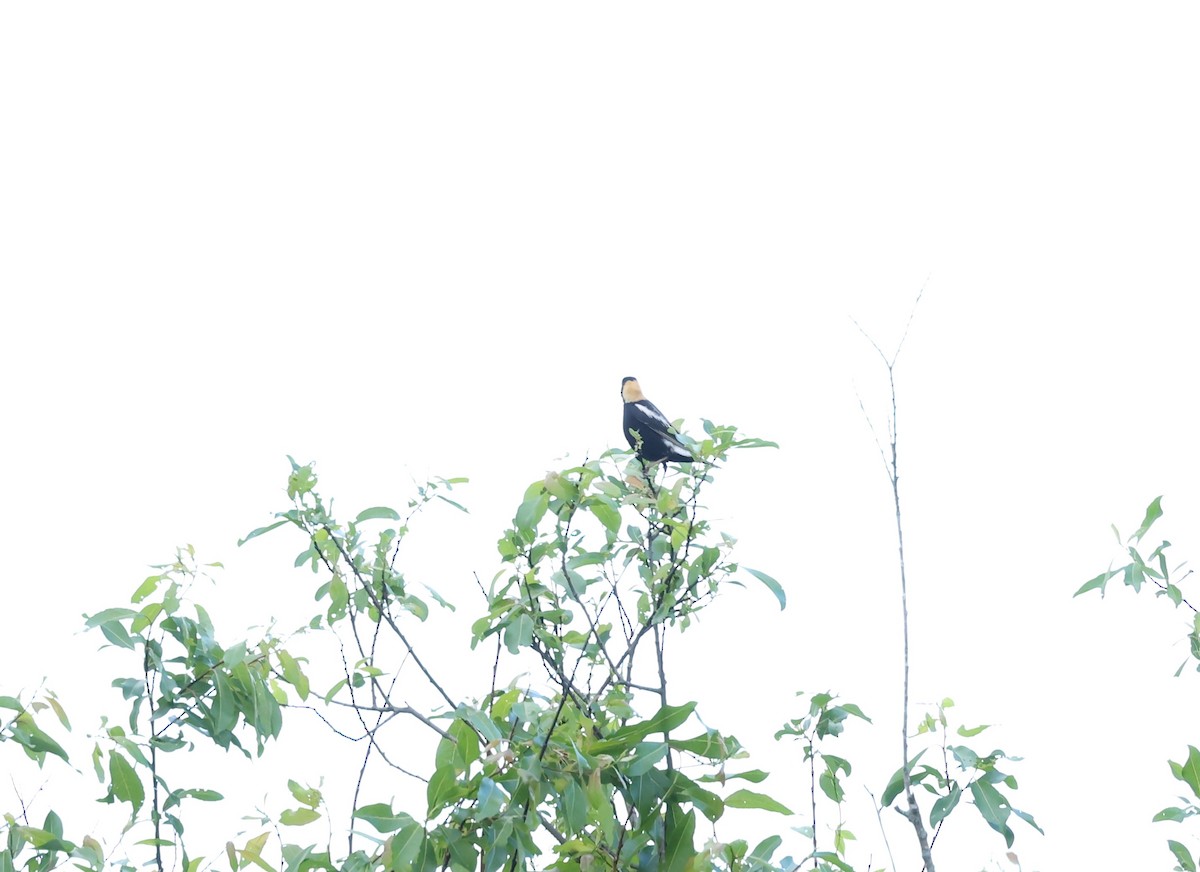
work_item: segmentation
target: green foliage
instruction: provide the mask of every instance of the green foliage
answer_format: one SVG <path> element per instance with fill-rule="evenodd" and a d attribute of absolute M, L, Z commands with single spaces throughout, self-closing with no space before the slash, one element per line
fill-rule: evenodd
<path fill-rule="evenodd" d="M 428 586 L 411 584 L 398 564 L 399 549 L 416 515 L 435 502 L 466 510 L 447 494 L 466 479 L 435 479 L 419 487 L 405 509 L 371 506 L 343 521 L 322 498 L 314 467 L 289 459 L 288 507 L 240 541 L 291 528 L 303 539 L 294 565 L 310 569 L 320 610 L 302 632 L 335 636 L 346 655 L 343 673 L 323 695 L 311 686 L 308 659 L 276 636 L 223 641 L 194 591 L 217 564 L 199 565 L 190 546 L 135 586 L 129 605 L 103 609 L 85 620 L 130 667 L 112 682 L 125 707 L 120 719 L 101 723 L 91 763 L 104 791 L 101 801 L 127 808 L 141 863 L 198 872 L 203 859 L 189 854 L 182 811 L 186 802 L 221 802 L 224 796 L 209 786 L 173 786 L 168 755 L 204 744 L 259 757 L 280 734 L 289 705 L 324 705 L 329 721 L 348 711 L 365 727 L 371 749 L 389 746 L 383 727 L 400 716 L 439 736 L 433 760 L 407 760 L 402 742 L 387 752 L 427 775 L 423 808 L 403 810 L 369 797 L 352 811 L 356 826 L 344 856 L 289 839 L 327 817 L 322 790 L 288 781 L 294 805 L 261 820 L 265 828 L 226 842 L 223 861 L 234 869 L 457 870 L 622 868 L 647 870 L 766 869 L 779 841 L 766 840 L 750 851 L 745 841 L 696 843 L 732 808 L 792 813 L 762 790 L 725 786 L 727 779 L 758 785 L 768 774 L 751 768 L 726 776 L 726 765 L 746 755 L 736 738 L 697 724 L 697 701 L 671 701 L 667 683 L 666 638 L 687 630 L 723 587 L 751 580 L 765 585 L 782 608 L 787 603 L 782 584 L 763 571 L 740 568 L 732 556 L 734 537 L 710 528 L 700 494 L 732 450 L 772 445 L 705 421 L 703 439 L 691 445 L 698 460 L 684 472 L 642 463 L 623 450 L 550 474 L 530 484 L 497 546 L 502 569 L 486 589 L 469 644 L 496 645 L 496 671 L 503 662 L 516 677 L 505 686 L 493 676 L 474 697 L 451 697 L 409 637 L 412 625 L 432 619 L 431 604 L 455 608 Z M 83 868 L 132 863 L 108 856 L 95 841 L 67 842 L 57 816 L 36 828 L 9 818 L 3 864 L 43 872 L 70 858 Z M 52 694 L 28 702 L 0 696 L 0 708 L 11 712 L 2 732 L 38 764 L 67 754 L 36 718 L 51 709 L 69 724 Z M 404 661 L 415 663 L 440 703 L 422 711 L 395 697 L 394 673 Z M 545 681 L 530 679 L 529 663 L 540 663 Z"/>
<path fill-rule="evenodd" d="M 846 794 L 844 779 L 850 776 L 852 768 L 848 760 L 825 751 L 822 741 L 841 737 L 851 716 L 871 724 L 871 720 L 856 703 L 838 702 L 837 696 L 827 691 L 812 695 L 807 715 L 788 721 L 775 734 L 776 741 L 788 736 L 802 742 L 804 763 L 808 763 L 812 822 L 810 826 L 800 828 L 801 833 L 812 839 L 812 851 L 802 862 L 812 859 L 818 869 L 823 866 L 851 870 L 847 859 L 847 842 L 855 840 L 855 835 L 845 826 L 844 805 Z M 833 851 L 820 848 L 817 791 L 818 785 L 822 794 L 836 805 L 836 822 L 831 831 Z M 802 690 L 797 696 L 805 695 Z"/>
<path fill-rule="evenodd" d="M 917 728 L 917 736 L 928 736 L 929 744 L 911 759 L 909 765 L 909 781 L 934 799 L 929 815 L 930 824 L 938 832 L 966 794 L 986 824 L 1003 837 L 1007 847 L 1011 848 L 1016 835 L 1008 823 L 1014 816 L 1038 831 L 1043 832 L 1032 815 L 1011 805 L 1008 792 L 1017 790 L 1017 779 L 1000 768 L 1005 760 L 1018 761 L 1022 758 L 1007 755 L 1003 750 L 994 749 L 985 754 L 965 744 L 951 744 L 950 722 L 945 712 L 954 706 L 954 701 L 947 697 L 932 711 L 926 713 Z M 903 788 L 903 771 L 897 770 L 880 796 L 882 805 L 887 806 L 894 802 Z M 957 737 L 966 738 L 977 736 L 988 729 L 988 725 L 969 727 L 960 724 L 953 732 Z M 918 764 L 925 751 L 939 748 L 943 764 L 941 768 L 927 764 Z"/>
<path fill-rule="evenodd" d="M 1087 581 L 1076 591 L 1075 596 L 1097 589 L 1103 597 L 1109 579 L 1120 577 L 1125 585 L 1139 593 L 1147 582 L 1155 589 L 1155 596 L 1167 598 L 1177 608 L 1183 607 L 1192 613 L 1188 635 L 1189 656 L 1176 671 L 1177 678 L 1191 659 L 1196 661 L 1200 672 L 1200 613 L 1184 596 L 1180 583 L 1191 574 L 1191 569 L 1181 575 L 1184 563 L 1169 569 L 1165 552 L 1172 544 L 1165 539 L 1144 559 L 1137 547 L 1163 513 L 1160 495 L 1147 506 L 1141 526 L 1123 542 L 1115 525 L 1113 532 L 1130 562 L 1115 569 L 1111 566 L 1104 572 Z M 1189 744 L 1187 757 L 1182 762 L 1168 761 L 1173 776 L 1187 786 L 1192 796 L 1180 796 L 1181 805 L 1165 807 L 1153 816 L 1153 822 L 1170 821 L 1181 823 L 1200 813 L 1200 750 Z M 1197 865 L 1189 849 L 1179 841 L 1168 840 L 1167 845 L 1178 865 L 1174 868 L 1188 872 L 1195 872 Z"/>
<path fill-rule="evenodd" d="M 966 793 L 986 824 L 1001 834 L 1010 848 L 1015 836 L 1008 824 L 1013 815 L 1042 832 L 1032 815 L 1012 807 L 1000 786 L 1010 791 L 1017 789 L 1016 779 L 997 768 L 1002 760 L 1020 760 L 996 749 L 984 755 L 963 744 L 950 744 L 950 724 L 945 711 L 955 705 L 948 697 L 933 711 L 926 713 L 918 725 L 916 737 L 925 737 L 929 744 L 914 754 L 906 766 L 911 783 L 933 799 L 928 815 L 929 824 L 938 832 Z M 802 862 L 817 860 L 817 868 L 852 869 L 845 845 L 856 837 L 845 826 L 843 807 L 846 795 L 846 780 L 852 773 L 851 761 L 824 750 L 828 740 L 840 737 L 852 717 L 871 724 L 871 719 L 855 704 L 839 701 L 837 696 L 827 692 L 812 695 L 807 715 L 791 720 L 775 733 L 776 739 L 788 737 L 801 741 L 811 786 L 812 824 L 799 830 L 812 840 L 813 851 Z M 836 823 L 830 827 L 832 850 L 821 847 L 818 819 L 818 792 L 836 808 Z M 880 805 L 885 808 L 895 804 L 904 790 L 904 769 L 900 768 L 891 777 L 879 797 Z M 977 736 L 989 727 L 985 725 L 968 728 L 960 725 L 954 735 L 964 738 Z M 942 768 L 920 762 L 930 750 L 941 750 Z"/>
<path fill-rule="evenodd" d="M 1154 499 L 1147 508 L 1143 521 L 1138 530 L 1123 542 L 1116 527 L 1111 528 L 1131 562 L 1116 568 L 1110 567 L 1086 582 L 1075 592 L 1075 596 L 1097 589 L 1103 598 L 1108 581 L 1118 577 L 1137 593 L 1146 582 L 1157 588 L 1156 596 L 1165 597 L 1178 607 L 1184 604 L 1182 592 L 1168 567 L 1166 551 L 1172 544 L 1164 539 L 1148 556 L 1143 557 L 1137 546 L 1162 514 L 1161 496 Z M 1193 633 L 1193 652 L 1200 642 Z M 1177 575 L 1182 564 L 1173 570 Z"/>
<path fill-rule="evenodd" d="M 175 866 L 185 872 L 217 866 L 270 872 L 432 870 L 698 870 L 851 869 L 849 855 L 856 837 L 843 818 L 852 762 L 828 749 L 852 721 L 872 722 L 860 707 L 824 692 L 810 696 L 807 713 L 785 724 L 776 735 L 801 741 L 812 793 L 811 852 L 800 862 L 773 859 L 784 839 L 775 835 L 755 845 L 727 836 L 729 808 L 792 816 L 793 810 L 770 794 L 767 771 L 748 766 L 739 740 L 701 722 L 702 701 L 675 699 L 669 689 L 668 638 L 687 631 L 729 586 L 763 585 L 781 609 L 788 603 L 784 585 L 766 572 L 741 566 L 734 557 L 735 537 L 712 526 L 701 496 L 735 449 L 774 446 L 705 421 L 703 438 L 690 444 L 697 461 L 682 468 L 643 464 L 628 451 L 613 451 L 530 482 L 496 544 L 500 570 L 484 585 L 468 641 L 494 664 L 470 695 L 452 696 L 414 638 L 413 629 L 455 606 L 430 587 L 407 578 L 399 551 L 418 515 L 436 504 L 467 511 L 451 494 L 464 478 L 434 479 L 418 487 L 405 506 L 371 506 L 342 516 L 322 497 L 315 468 L 289 458 L 288 505 L 239 543 L 287 531 L 300 539 L 294 565 L 306 569 L 318 611 L 300 632 L 314 640 L 329 638 L 344 652 L 338 676 L 321 675 L 295 634 L 229 640 L 220 634 L 195 592 L 216 564 L 200 565 L 190 546 L 135 585 L 129 602 L 85 617 L 124 666 L 112 683 L 121 703 L 120 717 L 101 720 L 90 754 L 102 801 L 128 813 L 127 838 L 106 846 L 90 836 L 68 839 L 56 813 L 37 826 L 8 814 L 0 870 L 44 872 L 69 862 L 83 869 Z M 365 741 L 364 771 L 381 759 L 425 782 L 417 807 L 403 808 L 359 784 L 348 843 L 338 849 L 304 834 L 332 828 L 343 812 L 327 808 L 323 789 L 289 780 L 287 806 L 226 843 L 220 856 L 196 857 L 185 839 L 187 815 L 200 804 L 226 801 L 214 785 L 177 785 L 169 755 L 204 745 L 235 752 L 234 761 L 262 756 L 280 735 L 291 706 L 316 707 L 330 724 L 347 717 Z M 945 714 L 948 700 L 917 729 L 943 751 L 941 769 L 912 758 L 907 772 L 931 799 L 929 822 L 936 828 L 967 804 L 1012 844 L 1011 817 L 1035 821 L 1008 803 L 1016 779 L 997 768 L 1012 758 L 997 750 L 984 754 L 962 743 L 987 727 L 959 728 L 952 743 Z M 42 691 L 26 699 L 0 695 L 0 737 L 37 767 L 70 760 L 58 733 L 71 725 L 53 693 Z M 393 679 L 405 663 L 419 673 L 435 703 L 417 706 Z M 436 739 L 431 759 L 418 756 L 389 730 L 402 721 Z M 882 797 L 887 806 L 900 794 L 894 777 Z M 835 812 L 818 826 L 818 802 Z M 1178 769 L 1184 781 L 1191 776 L 1190 758 Z"/>
<path fill-rule="evenodd" d="M 37 722 L 37 716 L 48 710 L 53 712 L 64 729 L 70 730 L 70 724 L 65 711 L 52 691 L 42 691 L 26 706 L 18 697 L 0 696 L 0 711 L 0 726 L 0 742 L 15 741 L 29 758 L 36 762 L 39 768 L 45 765 L 47 754 L 55 755 L 64 762 L 69 762 L 66 750 Z"/>

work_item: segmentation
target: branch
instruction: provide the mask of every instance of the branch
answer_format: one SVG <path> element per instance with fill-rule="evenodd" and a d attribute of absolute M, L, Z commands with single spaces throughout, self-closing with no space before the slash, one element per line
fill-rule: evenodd
<path fill-rule="evenodd" d="M 359 737 L 352 736 L 339 729 L 323 714 L 317 709 L 311 706 L 303 705 L 297 705 L 288 707 L 310 711 L 326 724 L 334 733 L 347 740 L 357 742 L 367 738 L 375 746 L 375 750 L 390 767 L 426 784 L 427 779 L 400 766 L 390 760 L 375 740 L 373 733 L 369 730 Z"/>
<path fill-rule="evenodd" d="M 457 709 L 458 705 L 448 694 L 431 674 L 391 615 L 389 610 L 385 609 L 369 585 L 363 584 L 363 588 L 383 619 L 398 637 L 429 682 L 439 693 L 452 709 Z M 362 583 L 354 563 L 344 549 L 341 541 L 326 524 L 323 528 L 334 543 L 339 553 L 353 570 L 357 579 Z M 335 570 L 321 551 L 317 549 L 326 567 L 331 573 Z"/>
<path fill-rule="evenodd" d="M 449 733 L 439 727 L 421 712 L 409 706 L 397 706 L 389 703 L 384 705 L 370 705 L 344 702 L 336 699 L 330 699 L 329 704 L 353 709 L 357 711 L 370 711 L 383 714 L 402 714 L 411 716 L 420 721 L 443 737 L 453 740 Z M 306 705 L 301 708 L 311 708 Z"/>
<path fill-rule="evenodd" d="M 903 335 L 890 359 L 855 320 L 855 324 L 879 354 L 887 370 L 891 402 L 891 415 L 889 419 L 890 459 L 885 456 L 885 464 L 892 489 L 895 510 L 900 574 L 903 636 L 902 763 L 901 769 L 907 805 L 907 809 L 897 809 L 913 826 L 920 848 L 926 872 L 935 872 L 928 835 L 912 789 L 909 764 L 908 735 L 910 691 L 910 643 L 907 598 L 907 583 L 903 536 L 901 502 L 899 489 L 897 393 L 895 383 L 895 365 L 914 313 L 924 291 L 924 284 L 917 296 Z"/>
<path fill-rule="evenodd" d="M 875 796 L 868 788 L 864 788 L 871 798 L 876 814 L 889 859 L 889 868 L 895 869 L 896 865 L 891 850 L 889 841 L 887 837 L 886 830 L 883 825 L 880 806 Z"/>

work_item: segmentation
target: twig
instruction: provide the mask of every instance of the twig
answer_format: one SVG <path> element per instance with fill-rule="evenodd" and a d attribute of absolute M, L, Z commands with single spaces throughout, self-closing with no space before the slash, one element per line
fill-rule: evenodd
<path fill-rule="evenodd" d="M 889 868 L 893 869 L 897 868 L 891 850 L 885 827 L 883 825 L 881 814 L 881 809 L 875 796 L 869 788 L 864 788 L 872 800 L 872 804 L 874 808 L 888 855 L 889 859 Z"/>
<path fill-rule="evenodd" d="M 403 632 L 392 617 L 389 610 L 385 609 L 369 586 L 364 585 L 363 589 L 379 611 L 381 617 L 389 626 L 404 646 L 426 678 L 452 709 L 456 709 L 458 705 L 430 673 Z M 338 551 L 346 562 L 354 569 L 356 577 L 358 573 L 353 561 L 346 553 L 340 540 L 326 524 L 323 528 L 334 543 Z M 322 560 L 331 573 L 334 569 L 325 556 L 321 553 Z"/>

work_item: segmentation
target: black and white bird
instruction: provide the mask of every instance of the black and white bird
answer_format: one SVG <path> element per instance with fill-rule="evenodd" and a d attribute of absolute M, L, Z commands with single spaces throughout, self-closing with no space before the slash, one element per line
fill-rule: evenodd
<path fill-rule="evenodd" d="M 635 377 L 625 377 L 622 382 L 622 396 L 624 403 L 623 425 L 626 437 L 631 447 L 637 452 L 637 456 L 646 462 L 655 463 L 663 461 L 692 462 L 696 459 L 675 434 L 668 418 L 651 402 L 644 395 Z"/>

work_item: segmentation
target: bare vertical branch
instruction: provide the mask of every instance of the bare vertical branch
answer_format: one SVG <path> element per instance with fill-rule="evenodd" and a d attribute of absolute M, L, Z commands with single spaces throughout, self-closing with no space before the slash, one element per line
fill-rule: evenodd
<path fill-rule="evenodd" d="M 916 834 L 926 872 L 935 872 L 928 834 L 912 788 L 908 742 L 910 690 L 910 641 L 906 565 L 905 561 L 901 503 L 899 487 L 898 444 L 898 407 L 895 374 L 896 363 L 924 290 L 924 284 L 917 295 L 901 338 L 890 358 L 875 341 L 856 321 L 851 320 L 880 356 L 887 370 L 891 403 L 891 411 L 888 421 L 890 457 L 885 456 L 885 465 L 892 490 L 896 522 L 900 576 L 903 638 L 902 758 L 902 774 L 907 808 L 898 810 L 912 825 Z M 868 415 L 868 423 L 875 432 Z"/>

